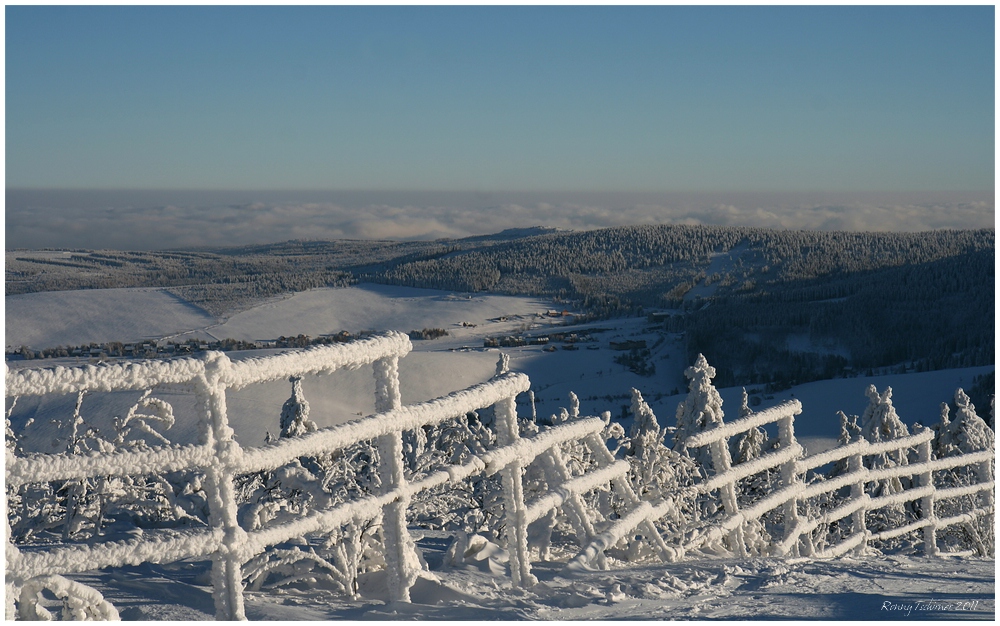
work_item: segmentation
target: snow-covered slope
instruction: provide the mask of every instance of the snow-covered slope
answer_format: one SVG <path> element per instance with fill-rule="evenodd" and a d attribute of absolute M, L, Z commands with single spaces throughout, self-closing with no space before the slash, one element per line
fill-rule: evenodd
<path fill-rule="evenodd" d="M 576 344 L 579 349 L 547 351 L 544 345 L 502 349 L 511 356 L 511 369 L 529 374 L 537 400 L 536 410 L 541 420 L 558 411 L 572 390 L 579 396 L 583 414 L 620 413 L 633 386 L 641 390 L 663 425 L 672 425 L 676 408 L 686 392 L 682 373 L 687 366 L 682 345 L 676 336 L 661 337 L 641 318 L 611 320 L 573 327 L 558 327 L 564 320 L 538 315 L 557 306 L 544 300 L 488 294 L 467 294 L 379 285 L 362 285 L 341 289 L 318 289 L 275 300 L 236 315 L 221 324 L 170 294 L 154 289 L 124 289 L 42 293 L 6 297 L 7 343 L 40 347 L 110 340 L 130 340 L 184 335 L 252 340 L 302 334 L 316 336 L 341 331 L 443 328 L 450 334 L 438 340 L 414 341 L 414 351 L 399 364 L 403 402 L 423 401 L 478 382 L 492 375 L 500 351 L 482 348 L 484 337 L 525 332 L 530 335 L 556 331 L 575 332 L 598 328 L 591 342 Z M 803 401 L 804 412 L 796 421 L 796 432 L 812 453 L 833 443 L 840 429 L 836 411 L 859 415 L 867 404 L 864 391 L 869 384 L 894 388 L 893 400 L 904 423 L 935 423 L 941 402 L 951 401 L 956 387 L 969 387 L 974 376 L 993 370 L 992 366 L 921 373 L 812 382 L 767 397 L 761 392 L 762 407 L 793 397 Z M 317 379 L 308 377 L 302 385 L 319 426 L 333 425 L 373 410 L 373 381 L 368 369 Z M 257 445 L 269 431 L 274 435 L 281 404 L 288 396 L 291 386 L 282 380 L 232 393 L 229 402 L 232 424 L 244 445 Z M 611 341 L 646 340 L 657 372 L 651 377 L 638 376 L 612 360 L 621 353 L 609 348 Z M 35 416 L 38 440 L 50 438 L 48 419 L 72 413 L 73 398 L 34 400 L 22 399 L 18 412 Z M 122 415 L 139 394 L 98 395 L 87 399 L 84 410 L 97 415 Z M 720 389 L 728 420 L 736 414 L 741 388 Z M 174 441 L 193 441 L 197 435 L 180 421 L 173 430 Z M 181 412 L 189 401 L 184 393 L 162 392 Z M 42 367 L 56 364 L 52 360 L 12 362 L 13 367 Z M 258 351 L 244 354 L 230 353 L 231 358 L 267 353 Z M 989 407 L 978 407 L 984 416 Z"/>
<path fill-rule="evenodd" d="M 480 325 L 502 316 L 533 315 L 552 307 L 551 303 L 529 298 L 479 294 L 457 294 L 449 292 L 392 286 L 366 284 L 342 289 L 317 289 L 299 293 L 237 314 L 220 326 L 212 329 L 210 334 L 216 337 L 249 340 L 303 334 L 315 337 L 344 330 L 350 331 L 394 329 L 404 331 L 427 328 L 444 328 L 451 332 L 460 332 L 457 327 L 463 322 Z"/>
<path fill-rule="evenodd" d="M 130 342 L 163 337 L 178 332 L 210 326 L 217 321 L 202 310 L 161 289 L 110 289 L 104 290 L 59 291 L 5 296 L 5 340 L 7 346 L 41 348 L 113 341 Z"/>

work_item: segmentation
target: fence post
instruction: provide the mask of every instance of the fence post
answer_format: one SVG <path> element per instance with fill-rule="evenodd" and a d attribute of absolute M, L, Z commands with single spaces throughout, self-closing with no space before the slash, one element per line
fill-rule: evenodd
<path fill-rule="evenodd" d="M 223 531 L 222 545 L 213 557 L 212 576 L 217 620 L 245 620 L 242 575 L 243 548 L 246 541 L 246 533 L 238 524 L 237 509 L 231 464 L 241 453 L 238 443 L 233 438 L 233 431 L 228 424 L 225 383 L 221 378 L 232 362 L 222 352 L 209 352 L 206 356 L 204 374 L 198 378 L 196 386 L 199 399 L 204 409 L 207 422 L 204 442 L 215 449 L 215 461 L 206 468 L 206 481 L 205 488 L 210 509 L 210 525 Z"/>
<path fill-rule="evenodd" d="M 784 528 L 783 540 L 787 540 L 792 534 L 798 532 L 799 519 L 798 510 L 798 497 L 792 497 L 783 506 Z M 779 444 L 781 449 L 788 449 L 796 444 L 794 433 L 794 414 L 780 418 L 778 422 Z M 782 488 L 791 488 L 798 483 L 797 459 L 790 459 L 781 465 L 780 476 L 780 483 Z M 812 540 L 805 542 L 805 548 L 806 556 L 812 556 Z M 793 555 L 798 556 L 800 542 L 796 541 L 791 547 Z"/>
<path fill-rule="evenodd" d="M 853 534 L 862 534 L 867 535 L 866 517 L 867 507 L 864 507 L 852 513 L 852 530 Z M 861 453 L 857 453 L 849 457 L 848 464 L 848 469 L 849 473 L 858 473 L 860 476 L 864 471 L 863 462 Z M 865 497 L 864 485 L 865 481 L 863 475 L 859 480 L 851 485 L 851 498 L 853 502 Z M 866 536 L 854 551 L 859 556 L 863 554 L 867 546 L 867 536 Z"/>
<path fill-rule="evenodd" d="M 502 479 L 504 495 L 507 544 L 511 573 L 514 585 L 523 588 L 529 587 L 537 583 L 537 579 L 532 575 L 527 540 L 527 513 L 524 501 L 522 475 L 523 465 L 521 461 L 515 460 L 502 469 Z M 516 412 L 515 397 L 510 397 L 496 403 L 494 408 L 498 442 L 499 446 L 513 445 L 520 438 Z"/>
<path fill-rule="evenodd" d="M 994 481 L 993 461 L 989 460 L 976 464 L 977 481 L 981 483 Z M 983 502 L 981 509 L 988 511 L 993 511 L 995 506 L 995 489 L 991 489 L 987 491 L 982 491 L 977 499 Z M 990 556 L 990 554 L 984 543 L 980 541 L 977 545 L 977 549 L 978 555 L 983 557 Z"/>
<path fill-rule="evenodd" d="M 729 454 L 727 438 L 723 438 L 712 442 L 709 446 L 713 465 L 717 474 L 721 474 L 731 469 L 731 459 Z M 726 514 L 730 517 L 737 515 L 739 511 L 734 482 L 730 481 L 720 487 L 720 494 Z M 748 557 L 745 543 L 743 525 L 739 524 L 727 537 L 730 549 L 736 551 L 742 557 Z"/>
<path fill-rule="evenodd" d="M 407 527 L 406 512 L 409 502 L 409 496 L 403 496 L 383 506 L 383 536 L 389 597 L 390 601 L 410 602 L 409 589 L 416 580 L 419 565 Z M 378 470 L 384 493 L 405 486 L 406 481 L 403 471 L 403 447 L 401 430 L 378 437 L 379 463 Z M 398 357 L 386 357 L 373 362 L 373 370 L 375 381 L 375 410 L 379 413 L 399 408 L 401 404 L 398 375 Z"/>
<path fill-rule="evenodd" d="M 938 554 L 936 542 L 936 525 L 937 521 L 935 511 L 935 495 L 933 492 L 921 499 L 921 516 L 930 522 L 923 530 L 924 538 L 924 549 L 925 555 L 934 556 Z M 929 463 L 931 459 L 931 439 L 920 444 L 918 451 L 918 463 Z M 933 472 L 929 470 L 919 475 L 919 486 L 924 487 L 929 486 L 933 488 Z"/>

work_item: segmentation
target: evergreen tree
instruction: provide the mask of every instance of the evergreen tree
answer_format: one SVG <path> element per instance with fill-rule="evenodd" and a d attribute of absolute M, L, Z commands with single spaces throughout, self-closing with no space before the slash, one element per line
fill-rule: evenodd
<path fill-rule="evenodd" d="M 869 399 L 869 405 L 860 419 L 860 435 L 871 443 L 895 440 L 910 435 L 909 430 L 896 413 L 891 400 L 892 388 L 888 386 L 884 392 L 879 393 L 874 385 L 869 385 L 866 394 Z M 893 504 L 868 513 L 868 528 L 873 532 L 899 527 L 911 521 L 914 516 L 911 505 Z M 900 493 L 912 484 L 912 477 L 904 476 L 875 481 L 867 485 L 866 490 L 872 497 L 885 496 Z M 896 467 L 910 463 L 906 449 L 865 456 L 865 466 L 869 469 L 878 469 Z M 890 541 L 887 545 L 895 545 L 897 541 Z"/>
<path fill-rule="evenodd" d="M 966 453 L 993 449 L 995 435 L 984 420 L 978 416 L 973 405 L 963 389 L 958 389 L 955 394 L 954 401 L 956 408 L 956 414 L 954 420 L 949 420 L 947 403 L 942 405 L 942 419 L 935 442 L 935 451 L 939 458 Z"/>
<path fill-rule="evenodd" d="M 292 384 L 292 395 L 283 405 L 280 418 L 280 437 L 285 438 L 303 435 L 317 430 L 317 425 L 309 419 L 309 404 L 304 397 L 301 386 L 301 377 L 293 376 L 288 379 Z"/>
<path fill-rule="evenodd" d="M 723 424 L 722 398 L 711 382 L 716 374 L 715 368 L 709 365 L 703 355 L 699 354 L 694 365 L 685 369 L 685 375 L 689 380 L 689 392 L 685 400 L 678 406 L 676 414 L 676 426 L 673 433 L 673 450 L 690 457 L 708 472 L 713 468 L 709 446 L 704 446 L 689 451 L 686 442 L 688 438 L 709 428 Z"/>
<path fill-rule="evenodd" d="M 937 502 L 935 513 L 939 518 L 978 510 L 982 512 L 974 518 L 961 524 L 948 527 L 938 534 L 938 544 L 946 551 L 974 549 L 982 556 L 993 554 L 995 549 L 994 524 L 994 493 L 990 491 L 958 497 Z M 977 415 L 974 406 L 961 388 L 955 394 L 956 413 L 953 420 L 949 418 L 950 408 L 947 403 L 942 403 L 941 421 L 935 428 L 936 434 L 933 444 L 935 456 L 941 458 L 994 449 L 994 433 L 982 418 Z M 994 477 L 993 464 L 988 462 L 969 466 L 961 466 L 939 472 L 940 479 L 936 483 L 939 488 L 960 487 L 992 481 Z"/>

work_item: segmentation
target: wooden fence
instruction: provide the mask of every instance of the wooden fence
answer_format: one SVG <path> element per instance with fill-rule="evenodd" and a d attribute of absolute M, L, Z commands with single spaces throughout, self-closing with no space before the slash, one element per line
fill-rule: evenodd
<path fill-rule="evenodd" d="M 167 563 L 189 558 L 211 557 L 216 616 L 220 619 L 245 619 L 242 565 L 271 546 L 311 533 L 329 532 L 352 520 L 382 518 L 384 551 L 391 600 L 407 601 L 419 566 L 409 541 L 405 515 L 411 497 L 424 490 L 477 475 L 502 474 L 507 541 L 512 578 L 519 587 L 533 584 L 526 526 L 558 506 L 574 508 L 583 545 L 596 536 L 579 495 L 607 481 L 622 481 L 629 464 L 612 459 L 598 433 L 606 426 L 601 418 L 583 418 L 521 438 L 515 411 L 515 396 L 529 389 L 529 378 L 501 367 L 493 379 L 434 400 L 407 406 L 400 404 L 397 360 L 411 350 L 408 337 L 396 332 L 352 343 L 313 348 L 233 362 L 221 353 L 210 353 L 205 358 L 41 370 L 6 371 L 7 396 L 147 389 L 158 384 L 194 383 L 201 410 L 202 443 L 91 455 L 59 454 L 6 455 L 7 488 L 33 483 L 57 482 L 98 477 L 197 470 L 205 474 L 210 512 L 208 529 L 143 532 L 141 539 L 39 547 L 13 545 L 6 523 L 6 575 L 7 617 L 37 618 L 35 599 L 43 587 L 86 599 L 88 590 L 60 575 L 126 564 Z M 332 372 L 372 364 L 376 382 L 375 415 L 255 448 L 240 447 L 228 423 L 225 391 L 280 378 Z M 382 492 L 250 532 L 238 525 L 234 481 L 237 475 L 276 469 L 300 457 L 331 452 L 373 438 L 379 446 Z M 495 411 L 499 445 L 461 465 L 450 466 L 408 484 L 403 474 L 402 433 L 492 406 Z M 560 456 L 560 444 L 582 440 L 603 453 L 600 470 L 572 478 Z M 548 491 L 526 506 L 520 470 L 539 457 L 545 463 Z M 114 608 L 95 598 L 91 615 L 107 617 Z"/>
<path fill-rule="evenodd" d="M 687 448 L 709 446 L 715 474 L 693 487 L 698 494 L 718 493 L 725 514 L 690 541 L 669 545 L 657 530 L 656 521 L 670 512 L 673 502 L 646 502 L 637 496 L 628 479 L 629 462 L 615 459 L 601 434 L 607 425 L 603 418 L 580 416 L 527 437 L 520 436 L 514 397 L 530 388 L 526 375 L 509 372 L 503 356 L 493 379 L 434 400 L 403 406 L 399 392 L 398 361 L 411 350 L 409 339 L 401 333 L 388 333 L 359 341 L 236 361 L 216 352 L 201 358 L 6 372 L 7 397 L 148 389 L 161 384 L 192 384 L 196 393 L 201 442 L 103 454 L 16 454 L 7 448 L 6 477 L 8 490 L 27 484 L 192 470 L 204 473 L 210 511 L 208 529 L 147 531 L 138 539 L 40 547 L 14 545 L 6 518 L 6 615 L 38 618 L 37 596 L 44 587 L 75 601 L 74 615 L 115 616 L 114 609 L 96 593 L 60 575 L 126 564 L 167 563 L 189 558 L 211 558 L 216 617 L 220 619 L 244 619 L 243 565 L 269 547 L 312 533 L 329 533 L 352 520 L 381 519 L 390 600 L 407 601 L 419 568 L 407 530 L 406 511 L 413 495 L 444 484 L 501 473 L 507 545 L 512 580 L 520 588 L 534 585 L 527 527 L 561 506 L 577 534 L 581 552 L 565 568 L 607 567 L 605 550 L 640 533 L 664 562 L 671 562 L 715 542 L 723 542 L 733 553 L 748 556 L 744 534 L 747 523 L 780 509 L 783 533 L 771 546 L 773 556 L 826 558 L 863 550 L 867 543 L 922 530 L 926 554 L 939 554 L 936 535 L 942 529 L 993 512 L 992 450 L 934 460 L 931 453 L 932 430 L 924 429 L 909 437 L 880 443 L 855 442 L 806 458 L 794 435 L 794 418 L 803 410 L 799 401 L 790 401 L 687 438 Z M 375 379 L 375 415 L 294 437 L 283 438 L 259 448 L 244 448 L 235 440 L 227 418 L 226 393 L 255 383 L 371 365 Z M 238 524 L 234 480 L 237 475 L 279 468 L 298 458 L 333 452 L 366 440 L 377 441 L 382 492 L 251 531 Z M 403 432 L 443 422 L 488 407 L 494 407 L 497 447 L 408 483 L 404 475 Z M 732 466 L 728 450 L 729 439 L 770 423 L 777 423 L 778 445 L 755 460 Z M 866 512 L 919 499 L 920 520 L 873 534 L 865 525 Z M 743 508 L 736 495 L 739 481 L 769 470 L 779 470 L 778 489 Z M 582 497 L 587 491 L 608 486 L 626 506 L 619 519 L 597 521 Z M 934 516 L 936 501 L 988 492 L 986 505 L 945 519 Z M 800 515 L 800 504 L 820 495 L 849 487 L 850 496 L 834 509 L 812 517 Z M 812 531 L 851 516 L 851 534 L 835 545 L 815 550 Z M 976 484 L 942 489 L 934 485 L 933 472 L 963 466 L 976 468 Z M 563 447 L 572 441 L 585 446 L 594 462 L 585 474 L 572 476 L 563 458 Z M 866 469 L 864 457 L 912 449 L 917 462 L 879 469 Z M 546 488 L 530 502 L 524 502 L 523 469 L 537 461 L 543 470 Z M 916 477 L 915 485 L 900 492 L 871 498 L 866 484 L 906 476 Z M 848 470 L 832 479 L 809 484 L 804 480 L 810 470 L 845 459 Z"/>

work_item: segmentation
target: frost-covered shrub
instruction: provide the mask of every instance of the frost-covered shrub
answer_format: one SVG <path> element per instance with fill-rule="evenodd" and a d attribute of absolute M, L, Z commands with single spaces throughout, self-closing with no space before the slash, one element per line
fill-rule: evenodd
<path fill-rule="evenodd" d="M 453 484 L 448 483 L 415 495 L 410 506 L 410 512 L 413 520 L 430 529 L 463 530 L 469 534 L 486 533 L 496 541 L 502 541 L 505 535 L 502 531 L 503 512 L 499 476 L 484 477 L 480 475 L 474 475 L 468 479 Z M 496 445 L 495 434 L 484 425 L 478 412 L 471 413 L 424 428 L 421 433 L 410 439 L 422 443 L 414 448 L 413 461 L 409 465 L 408 480 L 415 480 L 451 465 L 462 465 Z"/>
<path fill-rule="evenodd" d="M 300 457 L 280 467 L 237 477 L 236 483 L 238 495 L 240 525 L 247 530 L 257 530 L 308 514 L 379 493 L 382 483 L 378 473 L 379 451 L 375 441 L 365 440 L 330 453 Z M 357 575 L 385 566 L 382 556 L 381 516 L 371 519 L 356 519 L 321 536 L 306 538 L 270 547 L 245 565 L 244 574 L 250 590 L 299 585 L 324 585 L 352 596 L 357 594 Z M 280 416 L 280 438 L 298 437 L 318 429 L 309 416 L 309 404 L 303 394 L 300 377 L 289 378 L 292 385 L 291 396 L 284 404 Z M 308 544 L 305 550 L 299 544 Z"/>
<path fill-rule="evenodd" d="M 85 540 L 95 536 L 113 534 L 136 528 L 169 527 L 188 524 L 203 525 L 207 517 L 207 499 L 201 485 L 203 476 L 196 472 L 185 472 L 116 476 L 101 476 L 50 483 L 28 483 L 8 492 L 8 516 L 14 541 L 20 543 L 59 540 Z M 172 427 L 174 420 L 171 404 L 154 397 L 148 389 L 124 415 L 111 419 L 112 431 L 105 434 L 82 415 L 86 393 L 79 393 L 72 414 L 52 443 L 52 448 L 70 455 L 109 454 L 119 450 L 140 451 L 171 443 L 163 433 Z M 18 437 L 10 430 L 8 413 L 8 450 L 19 451 Z"/>
<path fill-rule="evenodd" d="M 632 388 L 631 408 L 633 420 L 625 450 L 625 458 L 630 464 L 629 479 L 636 494 L 642 499 L 657 503 L 668 501 L 674 503 L 667 516 L 656 521 L 657 526 L 667 537 L 678 538 L 694 523 L 699 519 L 698 498 L 693 487 L 700 479 L 700 472 L 691 458 L 667 447 L 664 442 L 665 432 L 661 428 L 654 413 L 637 389 Z"/>
<path fill-rule="evenodd" d="M 994 520 L 994 497 L 991 491 L 941 500 L 935 502 L 935 514 L 940 518 L 976 511 L 980 512 L 974 520 L 942 529 L 938 534 L 938 544 L 942 551 L 974 550 L 981 555 L 993 555 L 995 551 Z M 941 421 L 935 428 L 935 438 L 932 443 L 935 456 L 941 458 L 994 449 L 994 433 L 982 418 L 977 415 L 975 407 L 962 389 L 958 389 L 955 394 L 954 402 L 956 410 L 954 419 L 950 419 L 950 407 L 944 402 L 941 406 Z M 943 471 L 935 472 L 935 483 L 939 488 L 960 487 L 994 480 L 993 463 L 981 463 L 971 466 L 962 466 Z"/>

